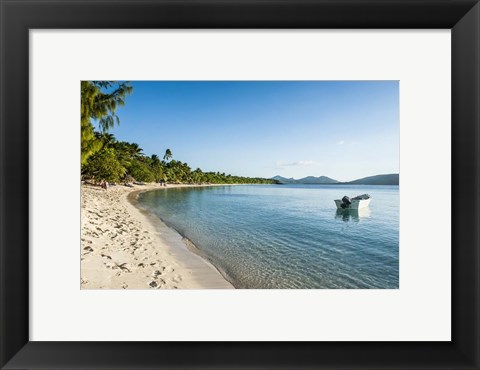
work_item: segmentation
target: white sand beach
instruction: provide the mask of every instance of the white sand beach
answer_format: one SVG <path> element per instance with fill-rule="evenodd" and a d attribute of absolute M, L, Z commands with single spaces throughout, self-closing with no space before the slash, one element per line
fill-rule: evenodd
<path fill-rule="evenodd" d="M 187 248 L 190 243 L 174 230 L 166 226 L 160 219 L 149 216 L 132 204 L 139 192 L 154 189 L 163 189 L 158 183 L 130 188 L 120 185 L 106 189 L 82 184 L 81 209 L 81 289 L 232 289 L 233 287 L 211 264 Z M 189 185 L 169 185 L 170 188 Z"/>

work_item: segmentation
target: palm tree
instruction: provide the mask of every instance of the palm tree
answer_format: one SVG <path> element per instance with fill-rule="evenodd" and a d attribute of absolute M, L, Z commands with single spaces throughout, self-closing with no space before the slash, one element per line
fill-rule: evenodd
<path fill-rule="evenodd" d="M 166 149 L 164 157 L 163 156 L 164 161 L 167 161 L 172 158 L 172 153 L 170 149 Z"/>
<path fill-rule="evenodd" d="M 111 147 L 115 144 L 116 140 L 113 134 L 107 133 L 98 133 L 99 137 L 102 141 L 104 146 L 107 147 Z"/>
<path fill-rule="evenodd" d="M 101 131 L 106 132 L 113 127 L 115 123 L 119 124 L 119 119 L 115 112 L 118 106 L 123 106 L 125 103 L 125 97 L 131 93 L 133 88 L 128 82 L 106 81 L 81 81 L 81 161 L 82 165 L 86 164 L 87 159 L 102 148 L 102 144 L 95 135 L 92 121 L 96 121 Z"/>
<path fill-rule="evenodd" d="M 152 173 L 153 173 L 155 177 L 155 181 L 158 182 L 164 179 L 164 169 L 162 164 L 158 156 L 159 155 L 153 154 L 151 157 L 150 162 Z"/>
<path fill-rule="evenodd" d="M 128 168 L 131 164 L 134 159 L 135 159 L 133 153 L 130 143 L 122 141 L 123 142 L 118 142 L 114 143 L 114 148 L 116 152 L 116 155 L 119 160 L 122 164 L 124 166 Z"/>
<path fill-rule="evenodd" d="M 143 149 L 139 147 L 140 146 L 136 143 L 130 143 L 129 146 L 129 150 L 132 156 L 136 157 L 137 158 L 143 155 Z"/>
<path fill-rule="evenodd" d="M 119 124 L 120 121 L 118 117 L 115 113 L 117 106 L 125 106 L 125 99 L 127 95 L 131 94 L 133 88 L 128 82 L 106 81 L 93 81 L 91 82 L 98 90 L 94 104 L 93 114 L 93 118 L 98 119 L 99 126 L 104 133 L 114 126 L 115 123 Z"/>

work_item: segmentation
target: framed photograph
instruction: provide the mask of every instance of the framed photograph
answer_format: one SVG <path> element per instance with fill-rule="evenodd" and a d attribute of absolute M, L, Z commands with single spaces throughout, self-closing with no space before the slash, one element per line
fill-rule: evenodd
<path fill-rule="evenodd" d="M 430 368 L 479 369 L 478 177 L 480 5 L 476 2 L 275 1 L 98 1 L 1 1 L 1 208 L 1 368 L 248 368 Z"/>
<path fill-rule="evenodd" d="M 378 80 L 374 81 L 206 81 L 81 81 L 82 138 L 81 151 L 81 289 L 399 289 L 399 81 Z M 99 109 L 103 102 L 124 104 L 114 113 Z M 159 142 L 170 143 L 158 155 Z M 112 126 L 111 119 L 118 118 L 120 125 Z M 361 127 L 363 138 L 354 133 Z"/>

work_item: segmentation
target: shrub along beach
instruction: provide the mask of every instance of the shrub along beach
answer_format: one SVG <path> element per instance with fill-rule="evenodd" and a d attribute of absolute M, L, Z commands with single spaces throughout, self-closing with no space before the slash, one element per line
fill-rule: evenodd
<path fill-rule="evenodd" d="M 204 172 L 199 168 L 192 170 L 186 163 L 173 159 L 172 151 L 167 148 L 162 157 L 154 154 L 150 156 L 144 155 L 141 147 L 136 143 L 119 141 L 109 132 L 120 120 L 116 113 L 118 107 L 125 105 L 128 95 L 133 94 L 133 87 L 127 82 L 101 81 L 81 81 L 81 167 L 82 189 L 81 212 L 81 285 L 83 289 L 156 288 L 233 288 L 214 267 L 187 248 L 188 243 L 178 233 L 164 225 L 160 220 L 150 219 L 132 204 L 139 191 L 186 186 L 208 186 L 216 184 L 269 184 L 277 182 L 271 179 L 243 177 L 217 172 Z"/>

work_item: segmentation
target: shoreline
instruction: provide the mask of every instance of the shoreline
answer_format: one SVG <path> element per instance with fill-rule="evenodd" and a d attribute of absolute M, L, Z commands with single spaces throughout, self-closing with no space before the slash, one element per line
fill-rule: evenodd
<path fill-rule="evenodd" d="M 233 285 L 225 279 L 221 272 L 206 259 L 189 248 L 191 242 L 175 230 L 167 225 L 159 218 L 136 205 L 138 195 L 142 192 L 181 187 L 224 186 L 222 185 L 170 185 L 166 188 L 156 184 L 149 184 L 130 188 L 118 185 L 107 190 L 87 185 L 82 185 L 81 210 L 81 289 L 234 289 Z"/>
<path fill-rule="evenodd" d="M 216 266 L 207 258 L 202 255 L 201 251 L 194 242 L 170 225 L 160 217 L 151 213 L 149 211 L 138 205 L 138 196 L 142 193 L 157 190 L 156 188 L 152 189 L 147 189 L 130 192 L 127 196 L 128 202 L 145 216 L 150 223 L 154 225 L 154 227 L 159 228 L 166 227 L 181 237 L 183 243 L 183 247 L 190 253 L 200 258 L 205 263 L 218 272 L 222 277 L 226 281 L 235 289 L 233 285 L 222 270 Z M 210 185 L 171 185 L 171 187 L 196 187 L 229 186 L 238 185 L 236 184 L 212 184 Z M 188 255 L 187 253 L 187 258 L 192 258 Z M 160 189 L 168 190 L 164 188 Z"/>

